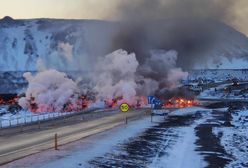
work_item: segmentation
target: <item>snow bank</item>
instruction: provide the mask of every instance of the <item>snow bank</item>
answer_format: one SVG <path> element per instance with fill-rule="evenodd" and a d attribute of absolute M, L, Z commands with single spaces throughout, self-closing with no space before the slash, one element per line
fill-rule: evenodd
<path fill-rule="evenodd" d="M 155 159 L 152 164 L 148 165 L 149 168 L 167 168 L 165 167 L 172 168 L 184 168 L 182 167 L 189 168 L 197 168 L 206 167 L 206 163 L 200 155 L 200 154 L 195 151 L 195 146 L 194 142 L 196 141 L 196 137 L 194 131 L 194 126 L 190 126 L 192 127 L 184 127 L 180 129 L 180 132 L 182 132 L 182 135 L 177 142 L 174 146 L 172 146 L 174 147 L 167 152 L 171 154 L 168 156 L 166 155 L 160 158 Z"/>
<path fill-rule="evenodd" d="M 169 116 L 181 116 L 192 115 L 196 113 L 198 111 L 203 111 L 203 110 L 205 111 L 210 110 L 202 107 L 198 107 L 194 106 L 195 107 L 181 108 L 170 113 L 169 112 Z"/>
<path fill-rule="evenodd" d="M 226 166 L 227 168 L 240 167 L 247 167 L 248 165 L 248 137 L 248 110 L 242 110 L 240 111 L 232 112 L 232 119 L 231 124 L 235 126 L 233 127 L 225 127 L 217 128 L 213 129 L 213 133 L 218 136 L 221 135 L 221 144 L 225 149 L 227 153 L 233 156 L 233 161 Z"/>

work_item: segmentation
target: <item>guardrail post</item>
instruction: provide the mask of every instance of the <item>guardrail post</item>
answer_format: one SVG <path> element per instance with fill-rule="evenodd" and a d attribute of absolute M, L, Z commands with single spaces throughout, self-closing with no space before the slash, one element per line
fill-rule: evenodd
<path fill-rule="evenodd" d="M 20 124 L 21 130 L 22 133 L 23 131 L 23 124 Z"/>
<path fill-rule="evenodd" d="M 41 128 L 40 124 L 40 120 L 38 120 L 38 128 L 40 129 Z"/>
<path fill-rule="evenodd" d="M 57 132 L 54 137 L 54 149 L 57 150 L 58 150 L 58 137 Z"/>
<path fill-rule="evenodd" d="M 153 116 L 151 112 L 151 122 L 153 122 Z"/>

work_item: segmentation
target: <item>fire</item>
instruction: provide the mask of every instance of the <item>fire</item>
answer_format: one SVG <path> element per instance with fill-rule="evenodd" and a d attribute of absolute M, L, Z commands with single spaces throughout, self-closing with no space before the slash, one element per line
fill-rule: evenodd
<path fill-rule="evenodd" d="M 109 108 L 113 108 L 117 107 L 119 103 L 117 102 L 120 102 L 122 99 L 122 97 L 119 97 L 111 99 L 107 98 L 104 100 L 105 106 Z"/>
<path fill-rule="evenodd" d="M 130 107 L 138 108 L 147 105 L 147 101 L 146 97 L 142 96 L 138 97 L 133 97 L 128 100 L 124 100 L 123 97 L 119 97 L 111 99 L 106 98 L 104 101 L 106 107 L 110 108 L 114 108 L 119 106 L 122 103 L 128 103 Z"/>
<path fill-rule="evenodd" d="M 135 108 L 144 107 L 147 103 L 146 97 L 141 97 L 143 96 L 139 97 L 133 97 L 128 100 L 128 101 L 123 99 L 123 97 L 118 97 L 110 99 L 111 98 L 105 98 L 103 101 L 106 109 L 107 108 L 118 108 L 121 103 L 128 103 L 130 106 L 131 107 Z M 94 103 L 94 101 L 88 99 L 87 95 L 82 95 L 78 97 L 76 103 L 73 103 L 69 101 L 63 105 L 63 110 L 62 108 L 61 112 L 65 112 L 78 111 L 88 108 L 90 105 Z M 52 104 L 39 104 L 39 106 L 36 104 L 35 99 L 36 98 L 32 97 L 28 100 L 28 110 L 32 112 L 52 112 L 56 111 L 56 108 Z"/>
<path fill-rule="evenodd" d="M 89 103 L 86 96 L 82 95 L 83 96 L 79 96 L 76 102 L 77 103 L 73 103 L 69 101 L 64 104 L 62 109 L 61 112 L 65 112 L 78 111 L 82 110 L 88 107 Z M 28 107 L 29 111 L 34 112 L 54 112 L 56 111 L 55 107 L 51 104 L 39 104 L 39 106 L 36 104 L 35 99 L 36 98 L 32 97 L 28 100 Z"/>
<path fill-rule="evenodd" d="M 164 103 L 163 107 L 168 108 L 178 108 L 191 107 L 198 104 L 198 102 L 197 101 L 193 99 L 177 98 L 171 98 L 171 99 Z"/>
<path fill-rule="evenodd" d="M 18 100 L 18 97 L 16 96 L 9 96 L 8 98 L 0 97 L 0 105 L 12 105 L 17 104 Z"/>

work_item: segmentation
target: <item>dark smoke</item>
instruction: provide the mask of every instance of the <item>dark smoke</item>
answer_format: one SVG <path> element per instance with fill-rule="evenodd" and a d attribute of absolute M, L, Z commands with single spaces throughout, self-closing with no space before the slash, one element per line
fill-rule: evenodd
<path fill-rule="evenodd" d="M 216 29 L 219 23 L 212 21 L 207 20 L 191 19 L 172 19 L 174 20 L 161 21 L 147 22 L 143 22 L 139 24 L 139 26 L 134 25 L 134 27 L 124 29 L 115 37 L 112 50 L 119 48 L 125 49 L 127 51 L 136 53 L 138 61 L 142 64 L 145 60 L 149 58 L 149 54 L 150 50 L 157 49 L 170 50 L 172 49 L 177 51 L 179 55 L 177 62 L 178 66 L 188 69 L 192 68 L 196 62 L 203 62 L 207 60 L 208 56 L 206 53 L 210 53 L 214 49 L 216 44 L 219 40 L 218 38 L 218 34 L 221 30 Z"/>
<path fill-rule="evenodd" d="M 156 91 L 155 96 L 161 100 L 166 101 L 176 96 L 176 98 L 181 98 L 192 99 L 196 96 L 195 95 L 193 91 L 189 91 L 188 89 L 181 87 L 182 88 L 171 89 L 173 90 L 164 89 Z"/>
<path fill-rule="evenodd" d="M 135 0 L 131 1 L 125 1 L 119 5 L 117 16 L 121 20 L 119 33 L 114 37 L 112 49 L 113 50 L 120 48 L 124 49 L 130 52 L 135 52 L 138 60 L 142 64 L 149 56 L 149 51 L 152 49 L 176 50 L 179 55 L 177 63 L 181 67 L 189 69 L 198 62 L 203 63 L 207 60 L 210 53 L 220 41 L 219 36 L 222 32 L 221 27 L 225 27 L 224 22 L 229 23 L 234 17 L 231 7 L 235 4 L 233 0 L 153 0 Z"/>
<path fill-rule="evenodd" d="M 178 54 L 175 67 L 180 67 L 184 69 L 192 69 L 196 63 L 204 64 L 208 60 L 210 56 L 218 60 L 218 56 L 213 54 L 223 40 L 222 35 L 223 31 L 223 27 L 234 19 L 232 8 L 234 4 L 234 0 L 148 0 L 128 0 L 120 4 L 116 15 L 120 21 L 120 28 L 118 32 L 114 37 L 111 50 L 115 50 L 121 48 L 130 52 L 134 52 L 140 65 L 138 68 L 138 74 L 147 78 L 157 81 L 159 84 L 159 88 L 155 93 L 158 97 L 166 99 L 170 98 L 176 95 L 182 97 L 192 97 L 192 94 L 183 89 L 170 89 L 170 83 L 167 78 L 171 75 L 171 67 L 165 64 L 161 66 L 161 62 L 152 59 L 151 50 L 175 50 Z M 147 74 L 147 69 L 151 69 Z M 232 31 L 231 27 L 228 31 Z"/>
<path fill-rule="evenodd" d="M 114 15 L 116 15 L 118 19 L 132 21 L 144 21 L 159 20 L 175 18 L 206 18 L 213 19 L 221 21 L 229 21 L 234 19 L 233 7 L 236 3 L 232 0 L 126 0 L 119 4 L 118 13 Z"/>

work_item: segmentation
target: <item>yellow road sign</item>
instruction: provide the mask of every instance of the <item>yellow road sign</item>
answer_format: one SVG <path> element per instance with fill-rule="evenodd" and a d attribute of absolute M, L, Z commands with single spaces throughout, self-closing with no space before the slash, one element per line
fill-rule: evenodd
<path fill-rule="evenodd" d="M 126 103 L 122 103 L 120 106 L 120 110 L 123 112 L 127 112 L 129 109 L 129 105 Z"/>

